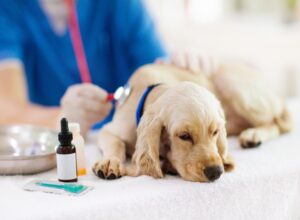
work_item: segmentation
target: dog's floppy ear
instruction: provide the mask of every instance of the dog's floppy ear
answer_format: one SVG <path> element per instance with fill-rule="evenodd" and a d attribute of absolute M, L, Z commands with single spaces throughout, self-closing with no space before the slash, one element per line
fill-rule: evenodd
<path fill-rule="evenodd" d="M 231 171 L 233 170 L 235 166 L 233 158 L 228 154 L 228 147 L 227 134 L 225 124 L 225 117 L 224 113 L 222 109 L 221 110 L 220 108 L 219 113 L 221 117 L 224 121 L 224 125 L 222 125 L 218 134 L 217 141 L 217 143 L 218 151 L 222 159 L 225 171 Z"/>
<path fill-rule="evenodd" d="M 218 151 L 221 157 L 223 162 L 225 172 L 226 171 L 232 171 L 234 168 L 234 162 L 232 158 L 228 153 L 228 144 L 226 130 L 224 125 L 224 128 L 221 128 L 218 135 L 217 139 L 217 143 Z"/>
<path fill-rule="evenodd" d="M 163 174 L 160 166 L 159 153 L 159 149 L 161 134 L 163 126 L 162 120 L 153 112 L 148 112 L 146 111 L 142 117 L 137 130 L 137 137 L 136 150 L 133 156 L 133 162 L 135 163 L 137 171 L 137 175 L 148 175 L 157 178 L 162 178 Z"/>

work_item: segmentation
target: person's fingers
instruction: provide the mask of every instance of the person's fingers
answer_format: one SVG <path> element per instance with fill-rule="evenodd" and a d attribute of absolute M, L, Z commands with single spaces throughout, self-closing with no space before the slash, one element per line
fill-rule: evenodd
<path fill-rule="evenodd" d="M 77 99 L 73 101 L 75 102 L 77 108 L 80 109 L 84 109 L 85 111 L 89 111 L 97 113 L 100 113 L 101 109 L 101 107 L 105 104 L 97 100 L 93 99 L 90 97 L 86 98 L 86 97 L 79 96 L 75 98 Z"/>
<path fill-rule="evenodd" d="M 100 121 L 101 121 L 107 117 L 110 111 L 109 107 L 104 107 L 101 113 L 95 113 L 90 111 L 86 111 L 82 110 L 83 111 L 78 112 L 78 120 L 79 120 L 89 125 L 92 125 Z"/>
<path fill-rule="evenodd" d="M 187 64 L 187 68 L 186 66 L 187 69 L 192 71 L 193 72 L 198 72 L 202 70 L 200 65 L 199 64 L 199 60 L 198 56 L 193 53 L 191 53 L 189 54 L 186 55 L 187 62 L 186 60 Z"/>
<path fill-rule="evenodd" d="M 113 104 L 111 102 L 110 102 L 105 103 L 101 108 L 101 114 L 107 116 L 111 111 L 113 107 Z"/>
<path fill-rule="evenodd" d="M 73 101 L 77 99 L 76 96 L 72 97 L 71 97 L 66 94 L 61 100 L 60 104 L 61 106 L 64 110 L 69 109 L 73 109 L 77 108 L 77 104 L 76 101 Z"/>
<path fill-rule="evenodd" d="M 112 108 L 112 103 L 110 102 L 101 102 L 97 100 L 84 98 L 82 97 L 77 97 L 75 103 L 73 104 L 77 106 L 75 107 L 78 109 L 83 109 L 84 111 L 91 112 L 91 114 L 107 114 Z"/>
<path fill-rule="evenodd" d="M 78 97 L 78 94 L 80 90 L 80 85 L 78 84 L 79 85 L 74 85 L 69 87 L 66 91 L 60 102 L 61 104 L 62 105 L 67 106 L 65 105 L 69 105 L 73 106 L 74 102 L 72 101 L 77 98 L 75 97 Z"/>
<path fill-rule="evenodd" d="M 203 71 L 204 68 L 206 72 L 207 65 L 206 62 L 207 62 L 204 54 L 199 54 L 192 50 L 184 50 L 180 51 L 175 51 L 172 55 L 172 64 L 173 64 L 179 67 L 184 68 L 191 71 L 196 72 Z"/>
<path fill-rule="evenodd" d="M 200 72 L 200 71 L 207 75 L 209 75 L 217 70 L 219 66 L 219 64 L 218 60 L 214 58 L 207 53 L 203 51 L 201 52 L 190 49 L 189 50 L 185 49 L 186 50 L 181 50 L 173 51 L 173 53 L 171 53 L 171 64 L 175 65 L 179 67 L 184 68 L 193 72 Z"/>
<path fill-rule="evenodd" d="M 86 105 L 91 109 L 98 108 L 96 103 L 102 103 L 106 102 L 107 96 L 108 95 L 106 91 L 94 85 L 88 84 L 81 84 L 79 85 L 74 85 L 68 88 L 68 89 L 62 99 L 61 102 L 62 105 L 67 105 L 81 107 L 77 105 L 79 105 L 83 106 Z M 96 107 L 93 106 L 96 105 Z"/>
<path fill-rule="evenodd" d="M 79 84 L 81 85 L 75 85 L 70 87 L 66 92 L 61 101 L 61 105 L 63 114 L 72 121 L 77 122 L 84 125 L 88 127 L 95 123 L 104 119 L 108 115 L 112 108 L 112 103 L 106 101 L 107 93 L 99 87 L 90 85 L 85 85 Z"/>
<path fill-rule="evenodd" d="M 79 96 L 75 99 L 77 100 L 73 103 L 76 105 L 77 109 L 82 109 L 83 111 L 88 113 L 92 115 L 105 115 L 105 116 L 111 111 L 112 107 L 112 103 L 110 102 L 101 102 L 97 100 L 93 99 L 84 98 L 84 97 Z"/>
<path fill-rule="evenodd" d="M 220 65 L 220 62 L 217 58 L 211 57 L 212 68 L 211 73 L 216 73 L 217 72 Z"/>
<path fill-rule="evenodd" d="M 78 90 L 78 95 L 88 99 L 93 99 L 97 101 L 102 102 L 106 101 L 108 94 L 105 90 L 95 85 L 89 84 L 82 84 L 82 85 L 79 91 Z"/>
<path fill-rule="evenodd" d="M 220 64 L 218 60 L 215 58 L 211 56 L 205 56 L 203 59 L 203 72 L 208 76 L 216 72 L 219 67 Z"/>
<path fill-rule="evenodd" d="M 198 58 L 199 64 L 199 66 L 203 73 L 206 74 L 210 71 L 210 65 L 208 56 L 206 54 L 202 53 L 203 54 L 199 54 Z"/>
<path fill-rule="evenodd" d="M 182 68 L 186 68 L 187 66 L 187 64 L 186 53 L 177 51 L 173 53 L 171 60 L 171 64 L 175 65 Z"/>

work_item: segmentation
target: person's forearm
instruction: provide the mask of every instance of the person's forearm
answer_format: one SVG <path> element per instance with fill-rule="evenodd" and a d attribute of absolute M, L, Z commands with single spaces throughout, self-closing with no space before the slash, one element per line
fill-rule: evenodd
<path fill-rule="evenodd" d="M 27 103 L 22 103 L 14 101 L 1 97 L 0 98 L 0 124 L 32 124 L 51 128 L 56 129 L 58 123 L 60 112 L 60 108 L 56 107 L 44 107 Z"/>
<path fill-rule="evenodd" d="M 60 112 L 60 108 L 48 108 L 36 105 L 32 105 L 27 101 L 26 96 L 27 93 L 25 83 L 24 74 L 21 61 L 15 60 L 5 60 L 0 62 L 0 125 L 6 124 L 33 124 L 52 128 L 56 128 L 57 123 Z"/>

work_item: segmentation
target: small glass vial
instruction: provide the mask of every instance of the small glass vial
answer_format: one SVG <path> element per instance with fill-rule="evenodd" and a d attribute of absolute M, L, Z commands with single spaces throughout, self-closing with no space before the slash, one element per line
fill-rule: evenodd
<path fill-rule="evenodd" d="M 58 135 L 58 139 L 60 143 L 61 144 L 57 147 L 56 154 L 57 168 L 57 172 L 58 180 L 62 182 L 77 182 L 77 175 L 76 154 L 76 150 L 75 146 L 71 143 L 73 136 L 68 127 L 68 122 L 66 118 L 61 119 L 61 130 L 59 134 Z"/>
<path fill-rule="evenodd" d="M 80 124 L 78 123 L 70 123 L 69 126 L 69 128 L 73 135 L 73 139 L 72 143 L 74 144 L 76 149 L 77 167 L 77 175 L 80 176 L 86 175 L 86 170 L 85 151 L 85 145 L 84 140 L 80 133 Z"/>

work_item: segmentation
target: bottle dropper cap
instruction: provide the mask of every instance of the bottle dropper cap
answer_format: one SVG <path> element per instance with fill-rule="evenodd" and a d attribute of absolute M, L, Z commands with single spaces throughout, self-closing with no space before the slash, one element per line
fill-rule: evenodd
<path fill-rule="evenodd" d="M 68 122 L 66 118 L 62 118 L 61 121 L 61 130 L 59 134 L 58 135 L 58 139 L 60 143 L 60 145 L 65 146 L 70 146 L 71 144 L 71 140 L 72 142 L 73 137 L 72 133 L 69 131 Z"/>

